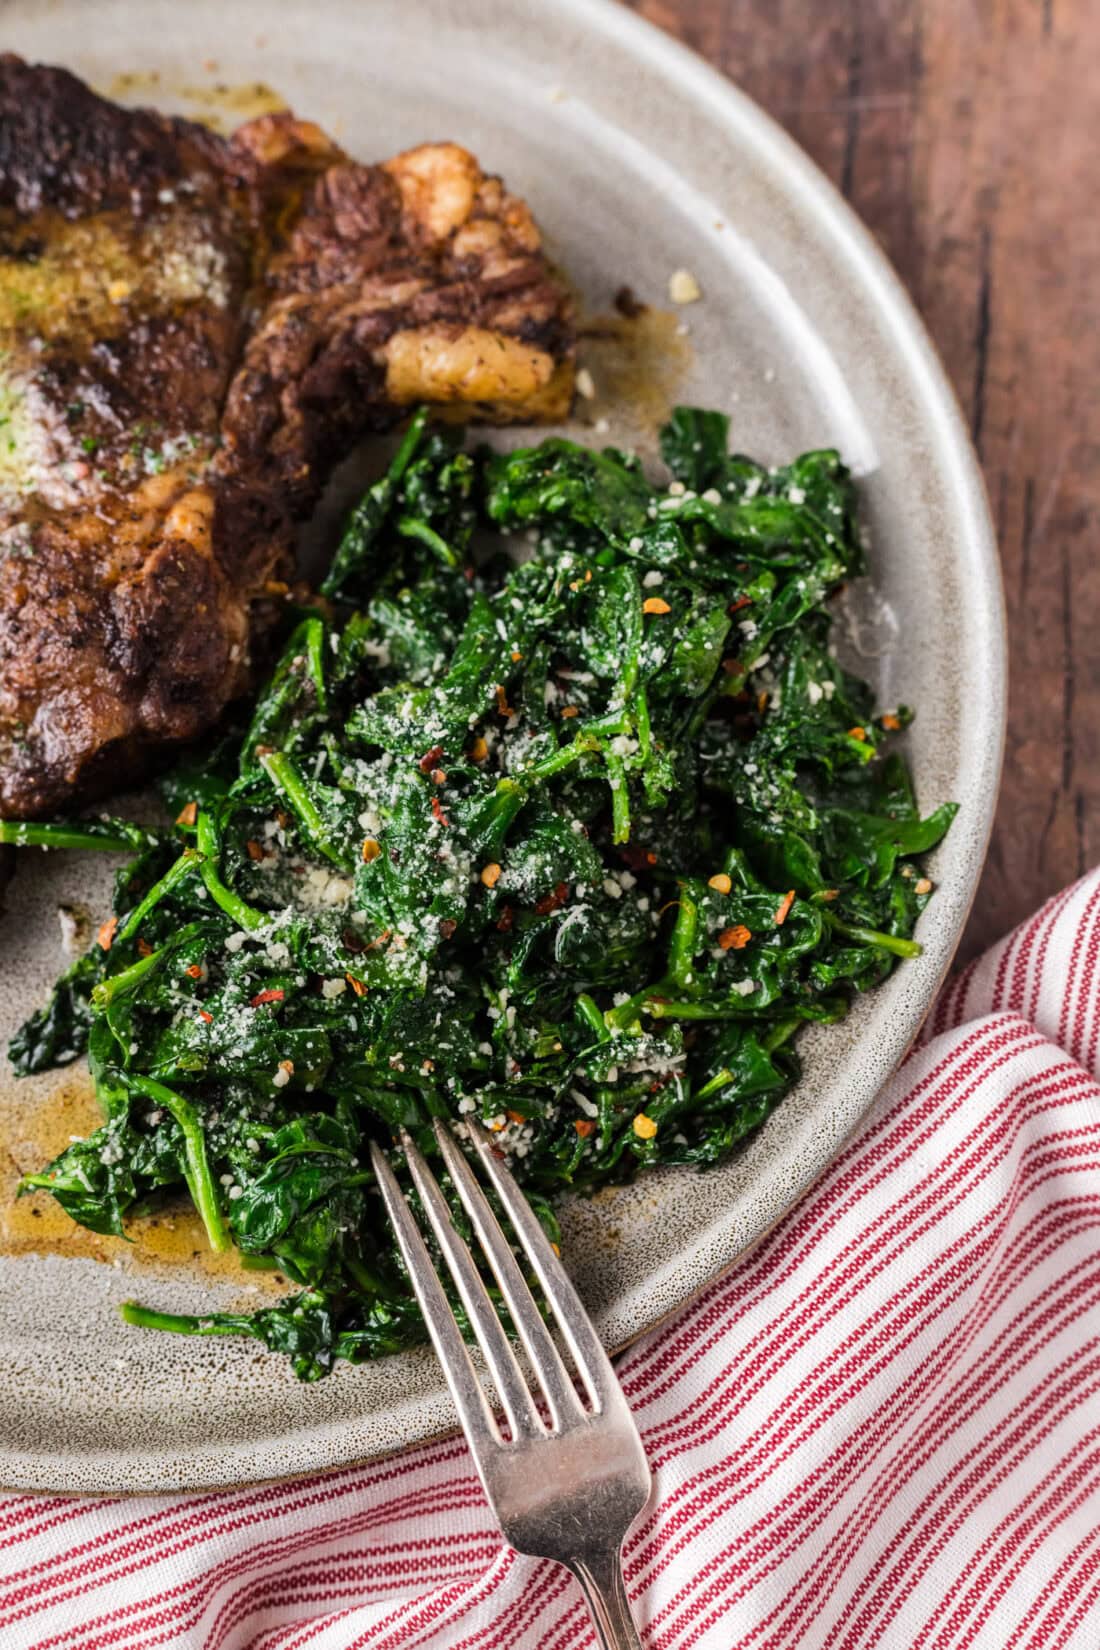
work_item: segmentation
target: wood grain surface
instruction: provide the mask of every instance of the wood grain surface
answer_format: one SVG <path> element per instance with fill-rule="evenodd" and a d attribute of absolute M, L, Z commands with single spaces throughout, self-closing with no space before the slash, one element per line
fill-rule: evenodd
<path fill-rule="evenodd" d="M 796 138 L 849 199 L 897 267 L 943 356 L 982 459 L 1001 551 L 1009 621 L 1010 704 L 1004 780 L 989 858 L 960 955 L 963 961 L 1025 917 L 1041 900 L 1100 860 L 1100 212 L 1100 6 L 1093 0 L 810 0 L 634 0 L 635 9 L 691 46 L 728 74 Z"/>

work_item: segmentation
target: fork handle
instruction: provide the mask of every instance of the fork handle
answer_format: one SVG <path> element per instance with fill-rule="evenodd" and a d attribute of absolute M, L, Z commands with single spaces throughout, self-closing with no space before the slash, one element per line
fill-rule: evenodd
<path fill-rule="evenodd" d="M 591 1553 L 571 1560 L 568 1565 L 580 1583 L 593 1621 L 601 1650 L 641 1650 L 641 1643 L 634 1621 L 624 1583 L 620 1548 Z"/>

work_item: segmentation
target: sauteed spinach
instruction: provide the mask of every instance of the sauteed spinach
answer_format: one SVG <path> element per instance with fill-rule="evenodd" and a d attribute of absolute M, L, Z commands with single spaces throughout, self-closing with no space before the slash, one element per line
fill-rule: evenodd
<path fill-rule="evenodd" d="M 130 1306 L 131 1321 L 200 1334 L 246 1333 L 291 1356 L 302 1378 L 411 1344 L 423 1334 L 369 1172 L 366 1142 L 406 1126 L 431 1153 L 430 1119 L 475 1115 L 494 1131 L 552 1234 L 554 1194 L 599 1186 L 652 1164 L 714 1165 L 761 1125 L 797 1077 L 796 1033 L 806 1021 L 833 1021 L 919 947 L 910 936 L 932 889 L 917 860 L 943 837 L 956 809 L 948 802 L 922 820 L 903 759 L 883 749 L 910 719 L 905 706 L 876 710 L 869 689 L 840 666 L 830 646 L 832 600 L 863 565 L 852 481 L 835 451 L 813 451 L 776 470 L 728 453 L 724 415 L 681 407 L 661 436 L 669 479 L 654 483 L 631 454 L 553 439 L 507 454 L 466 450 L 461 435 L 414 418 L 390 468 L 353 512 L 315 608 L 303 607 L 250 721 L 181 763 L 162 784 L 175 825 L 144 829 L 108 822 L 0 827 L 0 840 L 130 850 L 99 938 L 10 1044 L 16 1070 L 32 1072 L 88 1054 L 105 1123 L 27 1181 L 93 1230 L 124 1235 L 126 1215 L 186 1188 L 216 1249 L 235 1244 L 244 1264 L 279 1269 L 298 1291 L 254 1316 L 184 1319 Z"/>

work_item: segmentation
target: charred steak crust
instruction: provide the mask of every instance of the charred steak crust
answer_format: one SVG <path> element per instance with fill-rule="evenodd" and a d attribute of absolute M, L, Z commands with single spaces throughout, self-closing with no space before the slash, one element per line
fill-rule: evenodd
<path fill-rule="evenodd" d="M 226 144 L 201 125 L 143 110 L 125 109 L 100 97 L 76 77 L 60 67 L 27 65 L 17 55 L 0 53 L 0 203 L 27 218 L 48 207 L 74 219 L 111 208 L 151 209 L 161 188 L 184 182 L 191 188 L 220 192 L 224 188 Z"/>
<path fill-rule="evenodd" d="M 572 394 L 573 318 L 567 293 L 549 270 L 528 208 L 456 144 L 429 144 L 378 166 L 354 164 L 318 128 L 285 115 L 263 117 L 225 140 L 189 122 L 109 104 L 65 71 L 0 55 L 0 816 L 41 816 L 138 777 L 157 748 L 197 737 L 250 682 L 252 644 L 272 619 L 291 566 L 295 526 L 313 507 L 332 467 L 366 430 L 382 427 L 419 399 L 493 419 L 560 417 Z"/>

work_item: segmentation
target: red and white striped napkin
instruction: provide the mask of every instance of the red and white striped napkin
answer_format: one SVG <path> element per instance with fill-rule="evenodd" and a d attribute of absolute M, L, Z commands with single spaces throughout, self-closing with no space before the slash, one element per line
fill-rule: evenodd
<path fill-rule="evenodd" d="M 946 989 L 921 1040 L 851 1144 L 807 1199 L 751 1256 L 619 1364 L 657 1479 L 657 1501 L 627 1542 L 626 1575 L 648 1650 L 964 1650 L 1100 1646 L 1100 871 L 1059 896 Z M 594 1642 L 577 1588 L 560 1568 L 516 1556 L 502 1544 L 461 1441 L 423 1447 L 385 1463 L 285 1485 L 198 1496 L 79 1502 L 34 1496 L 0 1498 L 0 1647 L 10 1650 L 536 1650 L 577 1650 Z"/>

